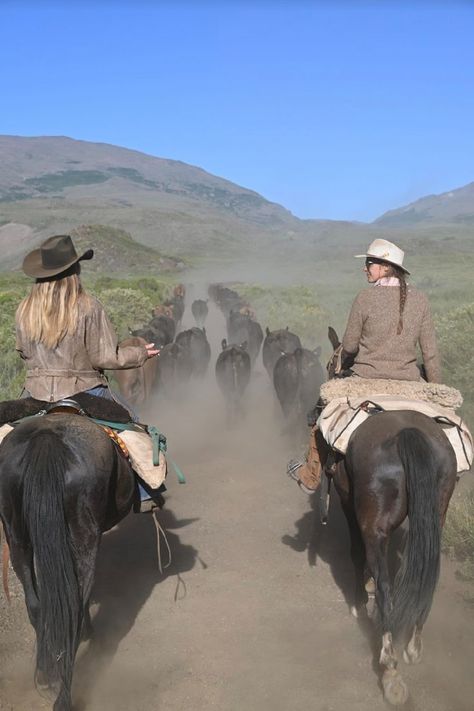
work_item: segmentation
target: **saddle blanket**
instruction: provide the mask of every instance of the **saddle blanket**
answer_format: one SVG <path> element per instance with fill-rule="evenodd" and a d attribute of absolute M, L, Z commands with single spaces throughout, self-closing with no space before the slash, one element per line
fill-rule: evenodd
<path fill-rule="evenodd" d="M 325 406 L 318 419 L 317 425 L 325 439 L 332 448 L 341 454 L 345 454 L 351 436 L 358 426 L 368 418 L 381 411 L 412 410 L 422 413 L 432 418 L 436 418 L 454 449 L 456 456 L 458 473 L 469 470 L 472 464 L 474 455 L 474 449 L 472 436 L 463 420 L 456 415 L 454 411 L 431 402 L 414 400 L 394 395 L 376 395 L 371 398 L 363 397 L 348 397 L 334 398 Z"/>

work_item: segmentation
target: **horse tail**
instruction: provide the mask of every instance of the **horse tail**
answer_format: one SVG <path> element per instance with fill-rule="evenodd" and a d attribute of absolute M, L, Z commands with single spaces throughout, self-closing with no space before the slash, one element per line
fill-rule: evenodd
<path fill-rule="evenodd" d="M 400 568 L 395 579 L 391 620 L 391 628 L 394 633 L 412 630 L 415 625 L 423 625 L 429 613 L 439 575 L 440 565 L 441 525 L 439 511 L 439 479 L 432 447 L 426 435 L 416 428 L 406 428 L 399 433 L 397 446 L 406 477 L 409 530 Z"/>
<path fill-rule="evenodd" d="M 79 640 L 83 614 L 80 587 L 74 557 L 74 546 L 66 518 L 65 505 L 65 476 L 75 459 L 74 455 L 59 436 L 50 430 L 43 430 L 32 435 L 21 461 L 23 469 L 23 492 L 22 496 L 23 526 L 32 546 L 38 603 L 36 628 L 37 636 L 37 646 L 35 679 L 51 686 L 61 681 L 61 694 L 70 694 L 73 666 Z"/>

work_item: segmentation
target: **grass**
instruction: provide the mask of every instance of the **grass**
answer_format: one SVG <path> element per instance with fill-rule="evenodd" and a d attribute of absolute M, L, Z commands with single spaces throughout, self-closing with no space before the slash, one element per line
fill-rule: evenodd
<path fill-rule="evenodd" d="M 463 499 L 454 497 L 451 502 L 444 530 L 443 539 L 443 550 L 449 555 L 461 563 L 459 570 L 459 574 L 463 579 L 474 582 L 474 491 L 470 491 L 464 495 Z"/>

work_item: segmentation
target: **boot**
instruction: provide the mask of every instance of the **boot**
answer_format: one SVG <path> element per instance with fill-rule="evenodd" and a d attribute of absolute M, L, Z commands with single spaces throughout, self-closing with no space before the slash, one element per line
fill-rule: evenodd
<path fill-rule="evenodd" d="M 291 460 L 288 465 L 287 470 L 288 475 L 295 480 L 303 491 L 308 494 L 314 493 L 319 486 L 320 482 L 322 469 L 327 457 L 327 445 L 317 427 L 313 426 L 311 430 L 308 454 L 305 461 L 301 461 Z"/>

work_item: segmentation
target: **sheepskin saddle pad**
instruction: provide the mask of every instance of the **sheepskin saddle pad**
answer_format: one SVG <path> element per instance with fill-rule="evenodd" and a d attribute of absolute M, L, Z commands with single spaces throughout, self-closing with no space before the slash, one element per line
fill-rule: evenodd
<path fill-rule="evenodd" d="M 345 455 L 352 433 L 368 418 L 384 411 L 409 410 L 420 412 L 434 419 L 440 425 L 451 444 L 456 456 L 458 473 L 470 470 L 474 456 L 474 449 L 472 436 L 465 423 L 454 411 L 454 407 L 446 407 L 446 402 L 457 406 L 463 401 L 459 392 L 442 385 L 443 390 L 417 389 L 411 392 L 407 386 L 403 391 L 405 395 L 385 393 L 379 395 L 374 387 L 364 390 L 360 383 L 372 385 L 376 383 L 400 383 L 400 381 L 389 381 L 349 378 L 347 379 L 327 382 L 321 388 L 321 398 L 329 401 L 321 412 L 317 424 L 324 438 L 335 451 Z M 357 386 L 353 390 L 347 386 L 348 381 L 354 381 Z M 334 382 L 343 387 L 334 388 L 328 393 L 329 387 Z M 439 398 L 440 393 L 445 394 L 444 387 L 448 392 L 448 397 Z M 419 383 L 401 383 L 418 387 Z M 433 400 L 428 397 L 434 393 L 437 395 Z M 442 399 L 443 405 L 436 401 L 436 398 Z M 433 384 L 421 383 L 426 386 Z M 421 397 L 414 397 L 419 393 Z"/>
<path fill-rule="evenodd" d="M 443 384 L 433 383 L 422 381 L 407 381 L 387 379 L 370 379 L 354 376 L 346 378 L 336 378 L 323 383 L 320 390 L 321 401 L 326 405 L 335 399 L 346 398 L 360 398 L 375 399 L 379 395 L 392 395 L 397 398 L 428 402 L 453 411 L 461 407 L 463 400 L 461 393 L 456 389 Z"/>

